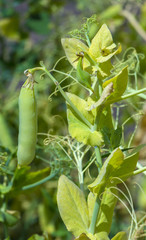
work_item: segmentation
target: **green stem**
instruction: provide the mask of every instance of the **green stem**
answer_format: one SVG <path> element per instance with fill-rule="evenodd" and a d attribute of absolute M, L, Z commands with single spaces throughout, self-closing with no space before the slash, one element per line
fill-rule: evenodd
<path fill-rule="evenodd" d="M 101 170 L 102 164 L 102 160 L 99 147 L 96 146 L 95 149 L 95 153 L 97 161 L 99 172 Z"/>
<path fill-rule="evenodd" d="M 22 187 L 22 190 L 27 190 L 42 184 L 53 178 L 53 177 L 57 175 L 58 171 L 56 172 L 55 172 L 43 179 L 39 181 L 29 185 Z"/>
<path fill-rule="evenodd" d="M 98 216 L 100 205 L 101 202 L 99 198 L 97 197 L 95 202 L 92 218 L 91 223 L 89 229 L 89 233 L 94 234 L 95 233 L 96 221 Z"/>
<path fill-rule="evenodd" d="M 99 198 L 97 196 L 96 198 L 95 204 L 94 206 L 93 213 L 90 226 L 89 229 L 89 233 L 94 234 L 95 232 L 96 223 L 99 212 L 101 202 Z M 95 147 L 95 152 L 99 168 L 99 172 L 102 166 L 102 162 L 101 155 L 99 147 Z"/>
<path fill-rule="evenodd" d="M 70 105 L 72 108 L 84 123 L 85 123 L 91 130 L 93 126 L 81 113 L 71 101 L 67 95 L 63 90 L 57 81 L 46 68 L 43 64 L 42 62 L 41 65 L 43 68 L 43 69 L 46 73 L 51 79 L 58 88 L 60 92 L 65 99 Z"/>
<path fill-rule="evenodd" d="M 127 99 L 129 98 L 140 94 L 146 92 L 146 88 L 145 88 L 135 91 L 134 92 L 120 97 L 116 99 L 116 102 Z M 111 104 L 115 102 L 115 98 L 114 101 L 112 100 L 107 103 L 110 104 Z"/>
<path fill-rule="evenodd" d="M 86 41 L 89 47 L 90 47 L 91 43 L 87 33 L 85 33 L 86 39 Z"/>

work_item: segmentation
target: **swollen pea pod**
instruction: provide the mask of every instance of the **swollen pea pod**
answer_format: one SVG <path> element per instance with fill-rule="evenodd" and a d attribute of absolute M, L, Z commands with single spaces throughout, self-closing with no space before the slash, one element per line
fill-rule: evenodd
<path fill-rule="evenodd" d="M 19 166 L 23 166 L 27 165 L 32 162 L 35 156 L 35 151 L 37 136 L 37 110 L 35 94 L 34 89 L 34 84 L 35 82 L 32 75 L 26 69 L 25 73 L 28 77 L 26 81 L 21 88 L 20 94 L 19 97 L 19 128 L 18 145 L 18 149 L 17 153 L 18 163 Z"/>

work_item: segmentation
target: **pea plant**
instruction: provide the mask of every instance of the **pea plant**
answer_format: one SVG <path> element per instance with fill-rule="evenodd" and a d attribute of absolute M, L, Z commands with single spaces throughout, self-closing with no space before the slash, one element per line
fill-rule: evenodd
<path fill-rule="evenodd" d="M 139 222 L 134 211 L 133 203 L 125 182 L 129 178 L 141 173 L 145 174 L 146 168 L 141 166 L 138 162 L 139 158 L 139 151 L 145 146 L 132 147 L 133 132 L 127 145 L 125 142 L 124 129 L 124 123 L 119 126 L 120 116 L 120 107 L 124 105 L 133 104 L 129 100 L 136 97 L 140 101 L 146 98 L 144 94 L 146 88 L 141 88 L 137 80 L 139 69 L 139 62 L 142 55 L 137 53 L 133 47 L 125 51 L 122 61 L 116 56 L 123 50 L 120 44 L 115 45 L 110 31 L 105 23 L 100 28 L 88 20 L 81 31 L 71 32 L 72 37 L 61 40 L 66 57 L 72 67 L 68 72 L 63 72 L 57 69 L 57 64 L 65 58 L 60 59 L 50 71 L 42 61 L 39 66 L 25 71 L 27 78 L 26 82 L 22 86 L 19 98 L 19 133 L 17 157 L 18 165 L 13 174 L 5 170 L 11 159 L 7 159 L 1 169 L 3 171 L 4 183 L 1 187 L 1 199 L 5 203 L 14 193 L 23 191 L 39 185 L 53 178 L 56 175 L 61 173 L 51 171 L 50 167 L 34 172 L 30 172 L 29 164 L 34 160 L 37 135 L 37 111 L 35 94 L 34 90 L 35 84 L 35 78 L 34 73 L 39 70 L 46 74 L 56 87 L 56 92 L 59 91 L 65 99 L 67 108 L 67 116 L 69 136 L 54 136 L 50 134 L 44 134 L 46 137 L 46 145 L 54 142 L 60 147 L 71 162 L 73 162 L 78 174 L 78 187 L 68 176 L 62 175 L 58 179 L 57 200 L 58 208 L 62 219 L 68 231 L 74 235 L 74 239 L 79 240 L 109 240 L 114 210 L 118 200 L 122 202 L 129 213 L 131 217 L 131 226 L 128 234 L 123 231 L 116 234 L 111 240 L 127 240 L 136 239 L 140 237 L 145 237 L 145 233 L 137 231 L 145 224 L 146 214 Z M 3 204 L 0 213 L 0 220 L 6 225 L 13 225 L 18 219 L 18 212 L 8 212 L 5 204 Z M 123 184 L 127 190 L 125 197 L 131 208 L 128 208 L 117 193 L 123 193 L 118 186 L 119 182 Z M 72 89 L 72 86 L 77 86 L 79 94 L 75 94 L 70 91 L 66 92 L 64 89 Z M 62 81 L 58 81 L 54 76 L 54 72 L 64 77 Z M 67 79 L 71 80 L 71 84 L 62 87 L 61 83 Z M 93 177 L 89 169 L 95 165 Z M 84 163 L 84 158 L 87 153 L 89 159 Z M 81 91 L 84 92 L 83 99 L 80 95 Z M 131 76 L 134 78 L 135 82 L 131 82 Z M 90 180 L 85 181 L 88 174 Z"/>

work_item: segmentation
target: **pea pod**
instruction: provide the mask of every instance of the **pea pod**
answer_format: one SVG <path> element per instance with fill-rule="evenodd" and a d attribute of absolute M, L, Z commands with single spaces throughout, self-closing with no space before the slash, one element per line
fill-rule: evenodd
<path fill-rule="evenodd" d="M 31 74 L 27 74 L 28 77 L 26 81 L 21 88 L 21 89 L 19 97 L 19 126 L 18 147 L 17 155 L 18 161 L 18 165 L 21 166 L 27 165 L 32 162 L 35 156 L 35 151 L 37 136 L 37 110 L 35 94 L 34 89 L 34 82 L 35 82 Z"/>

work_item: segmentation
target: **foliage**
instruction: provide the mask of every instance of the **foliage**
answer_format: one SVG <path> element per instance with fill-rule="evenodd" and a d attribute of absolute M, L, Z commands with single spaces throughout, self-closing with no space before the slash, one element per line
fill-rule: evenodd
<path fill-rule="evenodd" d="M 117 1 L 111 0 L 98 2 L 93 0 L 89 6 L 87 0 L 65 1 L 25 1 L 25 3 L 15 0 L 10 3 L 6 1 L 1 1 L 0 37 L 1 55 L 0 66 L 1 73 L 0 80 L 0 97 L 1 101 L 0 116 L 0 170 L 1 174 L 0 191 L 0 239 L 66 239 L 71 240 L 72 236 L 69 231 L 73 234 L 75 239 L 89 240 L 108 239 L 120 239 L 145 238 L 145 213 L 134 210 L 133 200 L 137 210 L 140 205 L 143 211 L 144 194 L 142 189 L 138 195 L 138 201 L 135 200 L 137 193 L 131 197 L 125 181 L 131 186 L 133 177 L 137 182 L 140 179 L 134 176 L 146 170 L 138 161 L 139 152 L 145 147 L 144 142 L 136 148 L 133 141 L 140 116 L 143 115 L 142 108 L 145 98 L 145 67 L 143 59 L 146 51 L 144 43 L 145 39 L 145 4 L 141 1 Z M 35 91 L 37 103 L 38 126 L 37 145 L 32 141 L 36 154 L 31 166 L 17 167 L 18 103 L 19 90 L 23 82 L 22 72 L 28 68 L 29 75 L 35 79 Z M 24 152 L 21 159 L 30 152 L 24 146 Z M 31 67 L 38 66 L 40 59 L 44 62 L 40 66 L 33 69 Z M 127 217 L 126 210 L 131 218 L 131 224 L 128 230 L 130 218 Z M 86 17 L 80 27 L 79 23 L 84 16 Z M 76 26 L 79 28 L 67 33 Z M 62 57 L 64 48 L 66 57 Z M 33 139 L 28 130 L 29 139 Z M 64 223 L 64 225 L 59 217 L 59 212 Z M 26 107 L 23 116 L 28 112 Z M 41 78 L 39 70 L 43 72 Z M 27 122 L 24 120 L 23 125 Z"/>

